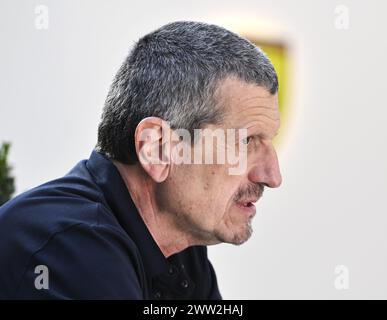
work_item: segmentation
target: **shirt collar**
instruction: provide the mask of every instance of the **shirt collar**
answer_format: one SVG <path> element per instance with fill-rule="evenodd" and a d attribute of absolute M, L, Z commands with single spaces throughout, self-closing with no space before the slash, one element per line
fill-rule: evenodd
<path fill-rule="evenodd" d="M 119 172 L 114 164 L 106 157 L 102 154 L 94 150 L 87 162 L 86 165 L 101 189 L 110 208 L 120 224 L 136 244 L 138 248 L 147 272 L 151 277 L 167 272 L 169 268 L 169 263 L 163 254 L 150 233 L 138 211 Z"/>

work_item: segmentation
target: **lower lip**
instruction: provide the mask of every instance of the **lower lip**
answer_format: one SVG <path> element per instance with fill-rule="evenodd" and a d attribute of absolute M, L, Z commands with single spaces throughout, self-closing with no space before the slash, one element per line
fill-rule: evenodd
<path fill-rule="evenodd" d="M 239 209 L 250 217 L 252 217 L 254 216 L 256 212 L 256 208 L 254 204 L 252 204 L 249 206 L 244 206 L 240 204 L 236 204 L 236 205 Z"/>

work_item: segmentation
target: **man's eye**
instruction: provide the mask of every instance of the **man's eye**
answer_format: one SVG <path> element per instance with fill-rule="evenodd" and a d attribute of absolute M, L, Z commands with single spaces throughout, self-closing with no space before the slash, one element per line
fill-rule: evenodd
<path fill-rule="evenodd" d="M 250 136 L 248 137 L 247 137 L 241 140 L 242 144 L 246 144 L 245 145 L 249 144 L 252 139 L 252 137 Z"/>

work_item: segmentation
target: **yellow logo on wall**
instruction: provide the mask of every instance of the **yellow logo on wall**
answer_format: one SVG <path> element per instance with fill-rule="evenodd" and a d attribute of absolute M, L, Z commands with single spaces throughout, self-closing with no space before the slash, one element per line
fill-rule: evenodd
<path fill-rule="evenodd" d="M 288 89 L 288 53 L 285 45 L 280 43 L 272 43 L 256 40 L 258 39 L 250 39 L 249 40 L 264 51 L 271 61 L 277 73 L 278 78 L 279 82 L 279 90 L 278 95 L 280 116 L 281 118 L 281 126 L 282 128 L 287 116 L 289 99 L 288 98 L 289 94 Z M 281 129 L 279 134 L 275 140 L 275 143 L 278 144 L 278 141 L 282 138 Z"/>

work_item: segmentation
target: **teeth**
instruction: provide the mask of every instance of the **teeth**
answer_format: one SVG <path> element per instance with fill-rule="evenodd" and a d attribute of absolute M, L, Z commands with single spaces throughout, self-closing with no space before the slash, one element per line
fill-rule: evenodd
<path fill-rule="evenodd" d="M 246 203 L 240 203 L 240 205 L 242 205 L 244 207 L 248 207 L 252 206 L 253 203 L 252 202 L 248 202 Z"/>

